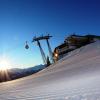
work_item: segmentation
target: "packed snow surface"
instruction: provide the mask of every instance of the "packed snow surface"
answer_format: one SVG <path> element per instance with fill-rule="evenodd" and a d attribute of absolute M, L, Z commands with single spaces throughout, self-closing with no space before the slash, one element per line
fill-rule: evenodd
<path fill-rule="evenodd" d="M 3 83 L 0 83 L 0 100 L 100 100 L 100 41 L 96 41 L 98 42 L 93 43 L 78 49 L 71 52 L 66 56 L 62 59 L 49 67 L 36 74 L 26 77 L 12 81 L 7 82 Z"/>

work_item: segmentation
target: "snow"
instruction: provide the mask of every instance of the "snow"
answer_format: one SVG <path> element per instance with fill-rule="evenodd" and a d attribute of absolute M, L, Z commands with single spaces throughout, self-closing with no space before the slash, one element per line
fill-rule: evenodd
<path fill-rule="evenodd" d="M 78 49 L 71 52 L 66 56 L 62 59 L 49 67 L 33 75 L 19 79 L 16 80 L 3 83 L 0 83 L 0 100 L 100 100 L 100 41 L 96 41 L 98 42 L 93 43 Z"/>

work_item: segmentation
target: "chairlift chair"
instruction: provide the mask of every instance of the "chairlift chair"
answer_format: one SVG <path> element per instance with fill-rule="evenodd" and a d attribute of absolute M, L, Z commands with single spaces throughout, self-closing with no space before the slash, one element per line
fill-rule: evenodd
<path fill-rule="evenodd" d="M 29 49 L 29 46 L 26 40 L 25 48 L 28 49 Z"/>

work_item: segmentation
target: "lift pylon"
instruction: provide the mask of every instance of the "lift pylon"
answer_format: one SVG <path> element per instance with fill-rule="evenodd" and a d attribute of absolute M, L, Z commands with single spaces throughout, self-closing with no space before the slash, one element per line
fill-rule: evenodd
<path fill-rule="evenodd" d="M 49 34 L 45 36 L 43 36 L 43 35 L 39 37 L 37 37 L 35 36 L 32 41 L 33 42 L 37 42 L 38 45 L 40 49 L 41 54 L 44 64 L 47 64 L 47 60 L 44 52 L 40 43 L 40 40 L 46 40 L 49 52 L 50 57 L 52 61 L 53 64 L 54 62 L 52 51 L 49 43 L 49 39 L 53 36 L 50 36 Z"/>

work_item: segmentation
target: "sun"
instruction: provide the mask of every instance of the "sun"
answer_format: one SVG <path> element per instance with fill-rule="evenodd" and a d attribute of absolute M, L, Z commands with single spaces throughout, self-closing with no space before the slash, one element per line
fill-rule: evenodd
<path fill-rule="evenodd" d="M 0 73 L 1 81 L 5 81 L 3 80 L 7 81 L 5 80 L 11 80 L 8 70 L 10 68 L 11 68 L 10 58 L 9 60 L 8 57 L 4 56 L 2 57 L 0 57 Z"/>
<path fill-rule="evenodd" d="M 9 60 L 5 58 L 6 59 L 3 58 L 1 59 L 0 60 L 0 70 L 6 70 L 12 67 L 11 66 L 11 65 Z"/>

